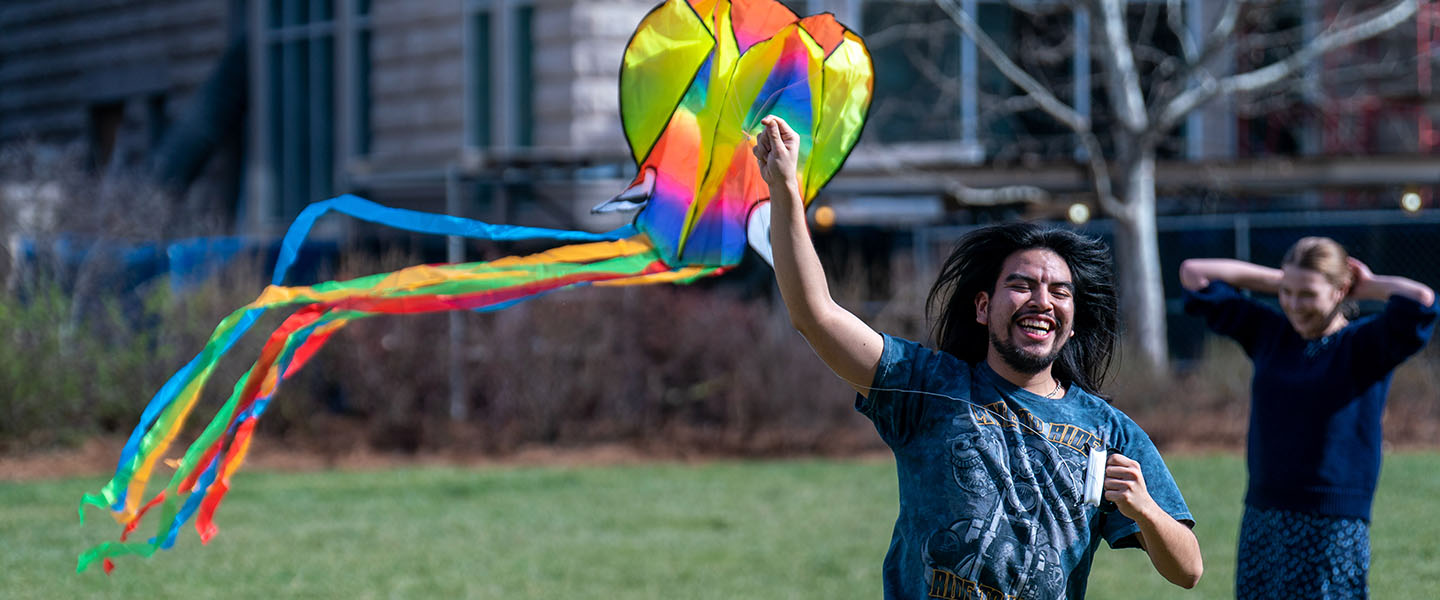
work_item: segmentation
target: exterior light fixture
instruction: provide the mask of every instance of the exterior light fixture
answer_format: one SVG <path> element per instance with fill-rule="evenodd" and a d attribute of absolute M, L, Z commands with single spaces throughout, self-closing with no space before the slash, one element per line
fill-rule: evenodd
<path fill-rule="evenodd" d="M 821 229 L 830 229 L 835 225 L 836 217 L 834 209 L 827 205 L 816 208 L 813 218 L 816 225 Z"/>
<path fill-rule="evenodd" d="M 1423 201 L 1421 195 L 1413 191 L 1406 191 L 1401 197 L 1400 204 L 1402 209 L 1410 213 L 1415 213 L 1421 210 Z"/>

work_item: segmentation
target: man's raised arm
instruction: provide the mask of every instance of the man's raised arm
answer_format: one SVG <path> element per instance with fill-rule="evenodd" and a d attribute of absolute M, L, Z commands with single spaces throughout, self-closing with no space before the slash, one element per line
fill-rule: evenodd
<path fill-rule="evenodd" d="M 764 128 L 754 149 L 763 177 L 769 186 L 772 204 L 770 233 L 776 277 L 792 323 L 826 364 L 861 395 L 867 396 L 882 352 L 882 336 L 833 300 L 823 269 L 809 236 L 796 171 L 799 137 L 781 118 L 769 116 L 762 120 Z"/>

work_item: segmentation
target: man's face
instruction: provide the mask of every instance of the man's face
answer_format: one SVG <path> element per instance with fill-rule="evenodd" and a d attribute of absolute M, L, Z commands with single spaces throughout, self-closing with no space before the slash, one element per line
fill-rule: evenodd
<path fill-rule="evenodd" d="M 1000 271 L 993 295 L 982 292 L 975 298 L 977 322 L 988 327 L 991 353 L 997 354 L 1012 368 L 1022 373 L 1033 374 L 1048 368 L 1058 357 L 1063 346 L 1073 334 L 1074 300 L 1074 287 L 1068 265 L 1059 255 L 1049 249 L 1037 248 L 1012 253 L 1005 261 Z"/>

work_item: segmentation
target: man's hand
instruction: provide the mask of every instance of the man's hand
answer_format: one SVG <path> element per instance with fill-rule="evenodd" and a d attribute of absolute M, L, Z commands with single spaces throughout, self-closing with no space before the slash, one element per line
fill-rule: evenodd
<path fill-rule="evenodd" d="M 781 118 L 771 115 L 761 120 L 764 129 L 757 138 L 753 151 L 758 161 L 762 177 L 770 186 L 795 184 L 799 144 L 799 135 Z"/>
<path fill-rule="evenodd" d="M 1144 513 L 1157 506 L 1147 490 L 1140 463 L 1118 453 L 1109 456 L 1106 466 L 1103 497 L 1107 500 L 1114 502 L 1121 513 L 1132 520 L 1140 521 Z"/>
<path fill-rule="evenodd" d="M 1203 572 L 1203 561 L 1197 539 L 1191 530 L 1165 512 L 1148 493 L 1140 463 L 1117 453 L 1109 456 L 1105 472 L 1104 498 L 1115 503 L 1121 514 L 1136 522 L 1140 529 L 1138 536 L 1141 547 L 1149 554 L 1152 564 L 1160 574 L 1173 583 L 1187 589 L 1195 587 Z"/>

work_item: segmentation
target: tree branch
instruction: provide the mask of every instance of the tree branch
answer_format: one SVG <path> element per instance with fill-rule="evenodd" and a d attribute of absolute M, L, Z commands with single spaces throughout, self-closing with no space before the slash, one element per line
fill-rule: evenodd
<path fill-rule="evenodd" d="M 995 188 L 975 188 L 967 186 L 960 182 L 956 181 L 951 183 L 947 191 L 959 204 L 967 206 L 992 206 L 1021 203 L 1032 204 L 1039 204 L 1048 202 L 1051 198 L 1049 193 L 1038 187 L 1025 185 L 1007 186 Z"/>
<path fill-rule="evenodd" d="M 1240 0 L 1230 0 L 1226 5 L 1220 17 L 1201 45 L 1198 56 L 1190 61 L 1191 67 L 1200 68 L 1223 49 L 1234 32 L 1239 16 L 1241 5 Z"/>
<path fill-rule="evenodd" d="M 1039 108 L 1075 132 L 1083 134 L 1090 131 L 1090 122 L 1088 118 L 1058 99 L 1055 95 L 1013 62 L 983 30 L 978 26 L 970 15 L 953 0 L 936 0 L 938 4 L 960 28 L 964 34 L 972 39 L 980 50 L 1001 72 L 1004 76 L 1034 99 Z"/>
<path fill-rule="evenodd" d="M 1055 12 L 1060 8 L 1061 4 L 1057 3 L 1037 2 L 1033 0 L 1007 0 L 1007 5 L 1017 11 L 1025 14 L 1031 17 L 1039 17 L 1046 16 Z"/>
<path fill-rule="evenodd" d="M 1189 50 L 1185 50 L 1185 67 L 1178 70 L 1178 74 L 1169 81 L 1174 83 L 1163 87 L 1163 93 L 1155 93 L 1151 99 L 1157 107 L 1167 105 L 1177 95 L 1189 87 L 1191 81 L 1199 73 L 1204 73 L 1206 77 L 1212 77 L 1204 67 L 1225 49 L 1230 47 L 1229 42 L 1239 18 L 1242 0 L 1228 0 L 1220 17 L 1200 45 L 1198 50 L 1193 56 Z M 1182 36 L 1182 48 L 1187 38 Z M 1160 111 L 1152 111 L 1152 121 L 1154 118 L 1153 114 Z"/>
<path fill-rule="evenodd" d="M 1125 208 L 1114 196 L 1110 172 L 1099 141 L 1093 133 L 1089 132 L 1077 134 L 1084 147 L 1087 157 L 1093 183 L 1099 203 L 1104 211 L 1113 215 L 1123 214 Z"/>
<path fill-rule="evenodd" d="M 1206 75 L 1204 82 L 1180 94 L 1170 101 L 1152 125 L 1157 132 L 1168 131 L 1193 110 L 1220 95 L 1259 90 L 1280 82 L 1330 50 L 1359 42 L 1390 30 L 1409 19 L 1417 10 L 1416 0 L 1399 0 L 1387 8 L 1377 9 L 1351 19 L 1345 27 L 1332 27 L 1304 47 L 1281 60 L 1251 71 L 1232 75 L 1219 79 Z"/>
<path fill-rule="evenodd" d="M 1126 207 L 1115 198 L 1107 162 L 1098 139 L 1091 130 L 1089 119 L 1061 101 L 1052 93 L 1011 60 L 954 0 L 936 0 L 938 4 L 1001 72 L 1008 79 L 1027 93 L 1028 97 L 1042 110 L 1072 130 L 1077 136 L 1084 147 L 1097 196 L 1102 209 L 1112 214 L 1124 214 Z M 1138 79 L 1134 85 L 1138 96 Z M 1120 44 L 1128 50 L 1129 45 Z M 959 193 L 956 198 L 964 198 Z"/>
<path fill-rule="evenodd" d="M 1124 9 L 1121 0 L 1101 0 L 1099 4 L 1102 25 L 1100 29 L 1109 52 L 1102 53 L 1109 67 L 1106 71 L 1111 99 L 1114 105 L 1116 115 L 1127 130 L 1137 134 L 1145 131 L 1148 124 L 1148 117 L 1140 87 L 1140 80 L 1127 34 Z"/>
<path fill-rule="evenodd" d="M 1193 64 L 1198 57 L 1198 53 L 1195 41 L 1184 21 L 1184 11 L 1182 0 L 1167 0 L 1166 16 L 1168 26 L 1179 41 L 1183 57 L 1187 63 Z"/>

